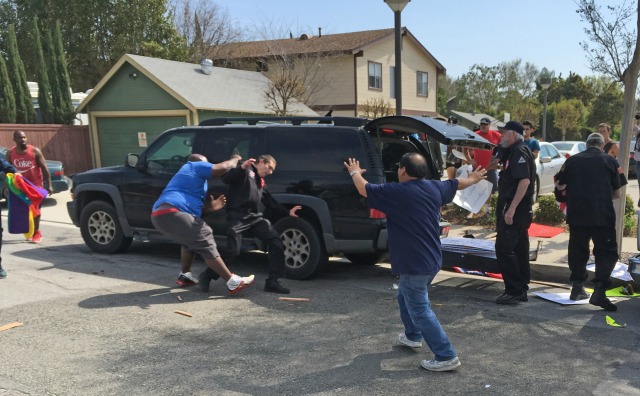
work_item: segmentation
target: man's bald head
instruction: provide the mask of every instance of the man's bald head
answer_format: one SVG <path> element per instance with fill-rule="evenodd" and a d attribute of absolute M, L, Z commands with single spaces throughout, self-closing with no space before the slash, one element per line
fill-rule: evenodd
<path fill-rule="evenodd" d="M 207 158 L 204 156 L 200 154 L 192 154 L 188 157 L 188 161 L 191 162 L 207 162 Z"/>

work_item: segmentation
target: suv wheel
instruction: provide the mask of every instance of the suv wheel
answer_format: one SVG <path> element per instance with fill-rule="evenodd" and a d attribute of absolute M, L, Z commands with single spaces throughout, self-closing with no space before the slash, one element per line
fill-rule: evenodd
<path fill-rule="evenodd" d="M 113 206 L 103 201 L 96 201 L 88 204 L 82 211 L 80 218 L 80 224 L 81 234 L 87 246 L 97 253 L 115 253 L 124 251 L 130 246 L 133 238 L 124 236 L 123 232 L 118 220 L 117 214 Z"/>
<path fill-rule="evenodd" d="M 285 261 L 287 276 L 292 279 L 305 279 L 310 277 L 324 265 L 327 261 L 326 253 L 323 244 L 319 238 L 315 228 L 310 223 L 303 219 L 292 217 L 286 217 L 275 224 L 275 228 L 279 234 L 285 248 Z"/>
<path fill-rule="evenodd" d="M 375 252 L 371 253 L 348 253 L 350 254 L 345 253 L 344 255 L 351 263 L 359 265 L 374 265 L 380 262 L 384 257 L 386 253 L 384 252 Z"/>

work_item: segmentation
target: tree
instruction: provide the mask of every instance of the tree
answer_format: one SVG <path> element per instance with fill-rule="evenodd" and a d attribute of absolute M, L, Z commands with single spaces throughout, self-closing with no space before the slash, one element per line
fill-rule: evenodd
<path fill-rule="evenodd" d="M 303 79 L 293 70 L 290 67 L 284 66 L 277 69 L 276 73 L 272 76 L 265 92 L 266 107 L 273 111 L 276 116 L 287 116 L 295 114 L 290 108 L 290 105 L 299 98 L 303 97 L 305 93 L 305 87 Z"/>
<path fill-rule="evenodd" d="M 623 93 L 621 86 L 618 82 L 611 82 L 601 93 L 597 95 L 592 104 L 587 123 L 594 127 L 604 122 L 610 124 L 612 127 L 619 126 L 622 119 L 622 110 L 624 106 L 624 100 Z"/>
<path fill-rule="evenodd" d="M 11 81 L 10 81 L 5 61 L 1 53 L 0 54 L 0 123 L 16 123 L 16 106 L 14 93 Z"/>
<path fill-rule="evenodd" d="M 215 55 L 220 45 L 240 40 L 243 35 L 241 30 L 235 26 L 227 11 L 215 3 L 207 0 L 199 0 L 195 2 L 187 0 L 176 0 L 171 7 L 173 18 L 172 22 L 177 32 L 185 41 L 189 51 L 189 60 L 194 63 L 198 63 L 204 58 L 215 59 Z"/>
<path fill-rule="evenodd" d="M 584 107 L 578 99 L 571 99 L 567 100 L 563 100 L 552 105 L 551 110 L 554 114 L 554 125 L 562 131 L 562 141 L 566 140 L 566 135 L 568 131 L 572 132 L 570 137 L 574 137 L 579 134 L 578 129 L 582 117 L 584 112 Z"/>
<path fill-rule="evenodd" d="M 38 25 L 38 18 L 34 16 L 34 45 L 38 60 L 37 69 L 38 97 L 38 103 L 42 122 L 46 124 L 50 124 L 54 122 L 52 97 L 47 68 L 42 47 L 40 31 Z"/>
<path fill-rule="evenodd" d="M 14 93 L 16 105 L 16 123 L 27 124 L 35 122 L 35 112 L 28 85 L 25 70 L 18 49 L 14 24 L 10 24 L 8 32 L 8 70 Z"/>
<path fill-rule="evenodd" d="M 577 11 L 582 21 L 588 23 L 585 32 L 590 42 L 581 42 L 589 61 L 591 70 L 610 76 L 624 85 L 624 101 L 619 155 L 618 160 L 622 166 L 624 175 L 628 175 L 630 140 L 636 107 L 636 93 L 640 71 L 640 0 L 630 4 L 625 1 L 621 4 L 606 7 L 606 12 L 593 0 L 579 0 Z M 619 199 L 616 203 L 617 220 L 618 242 L 622 239 L 625 199 Z M 622 197 L 626 196 L 626 187 L 622 186 Z M 634 22 L 634 29 L 629 30 L 629 25 Z M 622 245 L 618 243 L 619 253 Z"/>
<path fill-rule="evenodd" d="M 500 96 L 500 85 L 498 77 L 499 72 L 498 67 L 490 67 L 482 65 L 474 64 L 469 71 L 460 77 L 456 82 L 458 89 L 458 97 L 460 98 L 458 108 L 464 111 L 491 114 L 496 113 Z"/>
<path fill-rule="evenodd" d="M 44 57 L 47 61 L 47 68 L 46 66 L 51 91 L 52 115 L 52 122 L 56 124 L 63 124 L 62 115 L 60 106 L 62 93 L 60 92 L 59 79 L 59 72 L 57 68 L 58 64 L 52 38 L 51 33 L 48 29 L 44 29 L 42 33 L 42 46 Z"/>
<path fill-rule="evenodd" d="M 390 102 L 382 97 L 377 97 L 373 98 L 368 99 L 360 105 L 360 111 L 358 112 L 358 116 L 363 118 L 374 119 L 385 116 L 393 115 L 395 113 L 395 109 L 392 109 Z"/>
<path fill-rule="evenodd" d="M 64 50 L 60 26 L 60 22 L 56 20 L 56 25 L 54 33 L 53 42 L 55 54 L 55 58 L 57 65 L 56 69 L 58 74 L 58 83 L 61 96 L 61 100 L 59 105 L 61 116 L 61 123 L 66 124 L 72 124 L 75 117 L 75 110 L 71 98 L 71 85 L 68 70 L 66 58 Z"/>
<path fill-rule="evenodd" d="M 525 99 L 514 105 L 514 107 L 510 109 L 511 119 L 523 121 L 527 120 L 531 121 L 535 123 L 540 117 L 543 110 L 541 105 L 534 99 Z"/>

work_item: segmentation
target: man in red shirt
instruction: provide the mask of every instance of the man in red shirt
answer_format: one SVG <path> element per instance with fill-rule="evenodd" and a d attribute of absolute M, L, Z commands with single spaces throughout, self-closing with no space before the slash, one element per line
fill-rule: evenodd
<path fill-rule="evenodd" d="M 476 133 L 490 142 L 496 145 L 500 144 L 501 138 L 501 134 L 499 131 L 490 129 L 491 120 L 487 117 L 483 117 L 480 122 L 480 129 Z M 473 158 L 468 158 L 474 170 L 480 165 L 484 170 L 488 168 L 492 155 L 492 150 L 473 149 Z M 492 193 L 497 192 L 498 183 L 497 170 L 493 169 L 487 171 L 487 180 L 493 184 Z M 485 211 L 488 211 L 488 207 L 485 205 Z"/>
<path fill-rule="evenodd" d="M 16 144 L 7 154 L 7 161 L 14 166 L 23 177 L 35 185 L 44 188 L 43 179 L 47 181 L 47 189 L 50 195 L 53 193 L 51 176 L 46 165 L 45 159 L 40 150 L 33 146 L 27 144 L 27 138 L 24 131 L 16 130 L 13 135 L 13 139 Z M 34 217 L 34 232 L 33 236 L 30 240 L 35 243 L 41 242 L 42 234 L 39 230 L 40 216 Z"/>

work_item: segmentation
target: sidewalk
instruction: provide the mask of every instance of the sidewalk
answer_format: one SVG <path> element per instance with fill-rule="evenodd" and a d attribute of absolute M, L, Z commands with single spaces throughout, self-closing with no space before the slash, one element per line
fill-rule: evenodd
<path fill-rule="evenodd" d="M 552 238 L 544 238 L 530 237 L 530 249 L 533 250 L 537 247 L 539 240 L 542 244 L 536 261 L 531 261 L 531 271 L 532 280 L 546 282 L 550 282 L 564 284 L 569 284 L 569 279 L 570 273 L 567 262 L 569 236 L 569 232 L 564 232 Z M 475 238 L 479 238 L 487 240 L 495 240 L 496 232 L 476 226 L 452 225 L 450 230 L 449 237 L 462 237 L 467 232 L 473 234 Z M 620 261 L 626 263 L 626 257 L 630 255 L 635 255 L 638 251 L 635 237 L 624 237 L 622 244 L 622 256 Z"/>

